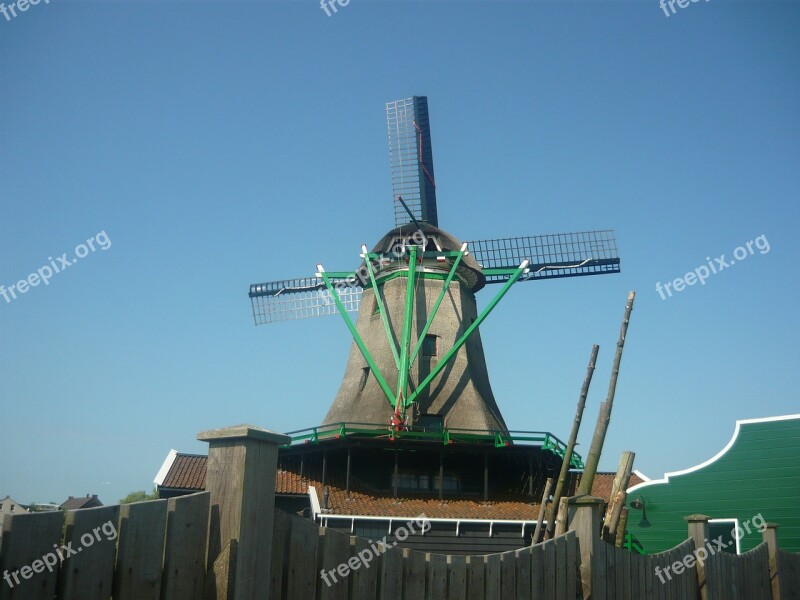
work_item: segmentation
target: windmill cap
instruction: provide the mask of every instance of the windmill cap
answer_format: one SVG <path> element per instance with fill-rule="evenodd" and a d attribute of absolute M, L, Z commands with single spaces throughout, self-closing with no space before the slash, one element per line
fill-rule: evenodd
<path fill-rule="evenodd" d="M 374 254 L 391 254 L 399 239 L 413 238 L 414 234 L 420 231 L 429 239 L 434 237 L 442 251 L 449 252 L 462 250 L 463 242 L 436 226 L 423 222 L 419 227 L 414 223 L 409 223 L 391 230 L 382 237 L 372 250 Z M 457 271 L 468 284 L 472 292 L 476 292 L 484 287 L 486 283 L 481 267 L 473 257 L 471 253 L 462 257 Z M 363 261 L 361 267 L 365 268 Z"/>

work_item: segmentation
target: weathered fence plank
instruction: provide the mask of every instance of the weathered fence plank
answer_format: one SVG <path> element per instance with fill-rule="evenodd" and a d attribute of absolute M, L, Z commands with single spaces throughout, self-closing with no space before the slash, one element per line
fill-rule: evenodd
<path fill-rule="evenodd" d="M 368 598 L 372 599 L 377 598 L 379 577 L 380 575 L 382 556 L 376 555 L 369 541 L 365 539 L 354 536 L 350 537 L 350 550 L 353 556 L 357 556 L 361 565 L 351 576 L 352 580 L 353 598 Z"/>
<path fill-rule="evenodd" d="M 467 585 L 466 558 L 463 556 L 448 556 L 447 559 L 449 564 L 448 583 L 448 592 L 447 596 L 448 600 L 464 600 L 467 596 Z"/>
<path fill-rule="evenodd" d="M 270 560 L 270 567 L 269 600 L 281 600 L 284 591 L 286 572 L 288 568 L 287 559 L 288 555 L 291 524 L 293 520 L 292 516 L 280 509 L 274 509 L 273 547 Z"/>
<path fill-rule="evenodd" d="M 555 547 L 556 573 L 555 577 L 556 587 L 556 598 L 566 598 L 567 580 L 570 569 L 566 563 L 566 536 L 561 536 L 554 539 Z"/>
<path fill-rule="evenodd" d="M 467 564 L 467 591 L 466 600 L 483 600 L 485 597 L 485 561 L 483 556 L 469 556 L 466 558 Z"/>
<path fill-rule="evenodd" d="M 425 557 L 427 565 L 428 582 L 427 587 L 427 594 L 426 598 L 435 598 L 443 600 L 447 597 L 448 571 L 447 556 L 445 555 L 427 553 Z"/>
<path fill-rule="evenodd" d="M 502 597 L 500 589 L 501 583 L 501 572 L 502 564 L 500 554 L 485 555 L 485 569 L 486 574 L 485 591 L 485 596 L 486 600 L 507 600 Z"/>
<path fill-rule="evenodd" d="M 403 598 L 406 600 L 417 600 L 425 597 L 426 583 L 426 565 L 425 556 L 423 553 L 406 549 L 402 549 L 403 559 Z"/>
<path fill-rule="evenodd" d="M 117 547 L 120 506 L 110 506 L 68 511 L 66 517 L 65 545 L 76 549 L 84 546 L 81 540 L 95 539 L 89 551 L 73 555 L 62 565 L 59 587 L 59 600 L 107 600 L 111 597 Z M 100 541 L 96 537 L 95 532 L 100 533 Z"/>
<path fill-rule="evenodd" d="M 209 525 L 210 495 L 207 491 L 195 494 L 168 499 L 167 506 L 166 545 L 165 547 L 161 600 L 194 600 L 202 596 L 204 584 Z"/>
<path fill-rule="evenodd" d="M 513 599 L 515 595 L 516 585 L 516 567 L 517 563 L 515 551 L 507 551 L 500 554 L 501 564 L 501 583 L 500 587 L 501 595 L 504 600 L 509 599 Z"/>
<path fill-rule="evenodd" d="M 58 563 L 49 568 L 44 562 L 44 555 L 55 554 L 55 547 L 60 545 L 64 515 L 61 511 L 44 513 L 22 514 L 13 516 L 7 515 L 3 523 L 2 550 L 0 557 L 0 573 L 9 573 L 9 580 L 4 581 L 0 580 L 0 600 L 51 600 L 55 592 L 58 574 Z M 53 560 L 48 556 L 48 566 Z"/>
<path fill-rule="evenodd" d="M 546 578 L 545 571 L 544 544 L 537 544 L 531 548 L 531 600 L 545 600 L 545 584 Z"/>
<path fill-rule="evenodd" d="M 792 553 L 782 549 L 778 549 L 779 559 L 779 570 L 777 574 L 780 582 L 781 600 L 800 600 L 800 554 Z"/>
<path fill-rule="evenodd" d="M 580 591 L 580 570 L 579 563 L 580 557 L 577 536 L 574 532 L 569 532 L 565 535 L 566 543 L 566 554 L 567 580 L 566 597 L 571 600 L 577 597 Z"/>
<path fill-rule="evenodd" d="M 382 552 L 381 596 L 381 600 L 402 600 L 403 596 L 403 567 L 404 563 L 402 550 L 396 548 L 392 548 L 385 552 Z"/>
<path fill-rule="evenodd" d="M 769 551 L 766 543 L 762 543 L 757 547 L 744 554 L 738 556 L 723 552 L 719 552 L 709 557 L 707 563 L 708 571 L 711 575 L 708 580 L 708 600 L 716 599 L 723 600 L 772 600 L 772 595 L 769 583 Z"/>
<path fill-rule="evenodd" d="M 515 551 L 516 573 L 516 595 L 513 597 L 517 600 L 530 600 L 532 596 L 531 587 L 531 547 L 525 547 Z"/>
<path fill-rule="evenodd" d="M 285 599 L 290 600 L 304 600 L 316 597 L 316 590 L 320 578 L 317 569 L 317 563 L 319 536 L 319 527 L 313 522 L 302 519 L 293 521 L 291 529 L 289 545 L 286 591 Z M 338 580 L 340 576 L 333 576 Z"/>
<path fill-rule="evenodd" d="M 160 596 L 167 513 L 167 500 L 156 500 L 133 504 L 121 505 L 120 510 L 120 518 L 118 552 L 113 596 L 115 600 L 159 600 Z"/>
<path fill-rule="evenodd" d="M 346 600 L 348 596 L 348 591 L 352 583 L 351 577 L 358 575 L 356 571 L 348 577 L 343 577 L 337 570 L 340 565 L 347 565 L 349 559 L 355 555 L 355 549 L 351 547 L 351 538 L 345 533 L 321 526 L 319 533 L 319 543 L 320 571 L 319 575 L 315 575 L 316 584 L 320 591 L 318 597 L 324 600 Z M 325 572 L 324 578 L 321 571 Z"/>
<path fill-rule="evenodd" d="M 542 544 L 542 548 L 544 556 L 544 568 L 543 572 L 544 582 L 544 598 L 550 599 L 556 597 L 556 557 L 555 548 L 556 540 L 562 538 L 559 536 Z"/>

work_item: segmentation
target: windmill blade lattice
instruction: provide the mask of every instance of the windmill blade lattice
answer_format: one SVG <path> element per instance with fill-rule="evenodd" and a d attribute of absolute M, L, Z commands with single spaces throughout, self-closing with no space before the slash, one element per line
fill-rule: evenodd
<path fill-rule="evenodd" d="M 438 226 L 438 218 L 427 98 L 416 96 L 387 103 L 386 109 L 390 156 L 392 186 L 394 202 L 395 224 L 399 227 L 409 222 L 409 216 L 399 199 L 403 199 L 416 220 Z"/>
<path fill-rule="evenodd" d="M 620 262 L 613 230 L 594 231 L 473 241 L 468 244 L 471 254 L 484 269 L 507 269 L 515 267 L 524 259 L 530 260 L 530 271 L 518 281 L 616 273 L 620 271 Z M 486 283 L 503 283 L 509 280 L 509 275 L 486 273 Z"/>
<path fill-rule="evenodd" d="M 282 321 L 295 320 L 337 314 L 338 310 L 322 279 L 317 277 L 302 278 L 276 281 L 251 285 L 249 293 L 255 324 L 260 325 Z M 359 284 L 352 285 L 343 277 L 331 277 L 332 281 L 340 284 L 335 287 L 336 293 L 348 312 L 358 312 L 363 289 Z"/>

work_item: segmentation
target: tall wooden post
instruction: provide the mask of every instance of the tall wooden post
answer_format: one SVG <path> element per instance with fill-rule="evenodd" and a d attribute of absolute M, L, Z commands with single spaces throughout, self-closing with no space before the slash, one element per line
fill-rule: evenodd
<path fill-rule="evenodd" d="M 624 451 L 621 456 L 617 472 L 613 482 L 609 504 L 605 516 L 602 535 L 604 540 L 609 543 L 615 544 L 620 516 L 627 497 L 627 490 L 632 472 L 635 455 L 632 451 Z"/>
<path fill-rule="evenodd" d="M 609 424 L 620 367 L 623 350 L 636 292 L 630 291 L 628 298 L 618 341 L 606 400 L 601 406 L 600 412 L 578 492 L 579 495 L 586 495 L 590 494 Z"/>
<path fill-rule="evenodd" d="M 696 551 L 704 547 L 709 536 L 709 516 L 700 514 L 693 514 L 684 518 L 688 523 L 688 536 L 693 539 Z M 706 569 L 706 560 L 699 557 L 698 552 L 695 552 L 696 563 L 695 561 L 698 584 L 698 588 L 700 591 L 700 600 L 707 600 L 708 596 Z M 707 557 L 707 553 L 703 552 Z"/>
<path fill-rule="evenodd" d="M 599 345 L 594 344 L 592 350 L 586 374 L 581 390 L 571 433 L 563 459 L 561 468 L 553 497 L 553 501 L 548 512 L 546 534 L 546 538 L 552 537 L 555 527 L 555 516 L 562 495 L 580 427 L 588 393 L 594 371 L 599 350 Z"/>
<path fill-rule="evenodd" d="M 604 542 L 600 539 L 601 513 L 605 504 L 603 499 L 590 496 L 575 496 L 565 499 L 561 506 L 566 508 L 567 513 L 566 518 L 569 531 L 575 531 L 577 535 L 581 560 L 580 573 L 584 600 L 589 600 L 593 598 L 605 598 L 605 594 L 598 588 L 605 584 L 600 574 L 604 569 L 599 572 L 592 567 L 605 559 L 601 546 Z"/>
<path fill-rule="evenodd" d="M 533 535 L 532 544 L 537 544 L 539 541 L 548 501 L 553 484 L 553 478 L 547 478 L 545 487 L 543 493 L 540 508 L 534 533 Z M 552 515 L 554 511 L 552 510 L 548 513 Z M 548 521 L 548 528 L 550 527 L 550 523 Z"/>
<path fill-rule="evenodd" d="M 209 570 L 213 570 L 216 593 L 210 592 L 217 600 L 267 600 L 270 587 L 270 561 L 271 557 L 278 447 L 291 442 L 288 436 L 249 425 L 238 426 L 200 432 L 197 439 L 209 443 L 206 483 L 206 490 L 210 493 L 211 515 L 211 531 L 208 560 Z"/>
<path fill-rule="evenodd" d="M 767 543 L 769 555 L 769 573 L 772 597 L 773 600 L 782 600 L 781 592 L 780 577 L 781 573 L 780 566 L 780 555 L 777 530 L 778 526 L 776 523 L 767 523 L 765 528 L 762 532 L 762 540 Z"/>

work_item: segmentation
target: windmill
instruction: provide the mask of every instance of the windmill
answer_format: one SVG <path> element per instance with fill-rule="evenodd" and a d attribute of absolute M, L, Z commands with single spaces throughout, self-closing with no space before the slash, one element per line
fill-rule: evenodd
<path fill-rule="evenodd" d="M 339 313 L 354 338 L 341 387 L 323 423 L 368 423 L 388 425 L 392 431 L 435 430 L 509 433 L 492 393 L 478 328 L 516 282 L 615 273 L 621 271 L 613 230 L 607 230 L 482 240 L 463 243 L 439 227 L 427 97 L 416 96 L 386 104 L 395 225 L 370 251 L 361 245 L 361 265 L 356 271 L 328 272 L 319 264 L 315 276 L 250 285 L 249 295 L 256 325 Z M 489 285 L 500 288 L 482 310 L 478 310 L 475 294 Z M 359 314 L 355 324 L 350 316 L 353 311 Z"/>

